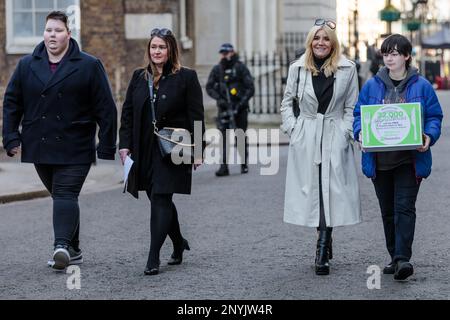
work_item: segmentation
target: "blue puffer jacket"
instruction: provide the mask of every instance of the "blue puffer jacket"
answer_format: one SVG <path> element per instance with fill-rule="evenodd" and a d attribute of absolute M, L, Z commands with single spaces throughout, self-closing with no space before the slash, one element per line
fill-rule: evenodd
<path fill-rule="evenodd" d="M 425 134 L 429 136 L 431 140 L 430 146 L 434 145 L 439 138 L 441 133 L 441 124 L 443 116 L 442 110 L 434 89 L 428 81 L 422 76 L 416 75 L 409 80 L 406 90 L 406 102 L 420 102 L 422 107 L 422 113 L 424 124 L 423 128 Z M 354 110 L 354 120 L 353 129 L 355 139 L 358 139 L 361 128 L 360 106 L 365 105 L 382 104 L 385 96 L 385 85 L 378 76 L 373 76 L 363 87 L 360 93 L 359 98 Z M 416 178 L 426 178 L 431 174 L 432 158 L 431 149 L 423 153 L 414 150 Z M 376 174 L 376 162 L 375 153 L 362 153 L 362 169 L 364 174 L 369 178 L 375 178 Z"/>

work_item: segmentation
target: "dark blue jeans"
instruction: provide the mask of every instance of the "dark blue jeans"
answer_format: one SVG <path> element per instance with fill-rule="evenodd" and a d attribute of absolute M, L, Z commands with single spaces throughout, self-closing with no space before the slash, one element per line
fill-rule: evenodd
<path fill-rule="evenodd" d="M 373 181 L 381 210 L 387 249 L 393 261 L 404 260 L 409 261 L 412 255 L 412 246 L 414 237 L 416 216 L 416 209 L 415 205 L 421 182 L 416 179 L 413 164 L 405 164 L 391 170 L 385 171 L 376 171 L 376 177 Z"/>
<path fill-rule="evenodd" d="M 90 169 L 91 164 L 75 165 L 40 165 L 36 164 L 35 167 L 41 180 L 53 198 L 53 223 L 55 240 L 54 245 L 65 245 L 74 247 L 75 249 L 79 249 L 79 238 L 80 216 L 80 211 L 78 203 L 78 197 Z"/>

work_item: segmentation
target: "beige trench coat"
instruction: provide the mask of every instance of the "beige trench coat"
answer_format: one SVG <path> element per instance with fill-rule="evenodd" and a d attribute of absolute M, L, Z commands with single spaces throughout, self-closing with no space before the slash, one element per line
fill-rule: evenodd
<path fill-rule="evenodd" d="M 290 142 L 287 169 L 284 214 L 284 221 L 293 224 L 311 227 L 318 227 L 320 216 L 319 165 L 322 164 L 322 178 L 324 210 L 327 227 L 333 227 L 356 224 L 361 222 L 361 211 L 359 189 L 353 145 L 353 110 L 358 98 L 358 82 L 355 64 L 341 56 L 335 78 L 333 96 L 325 115 L 317 113 L 318 103 L 313 86 L 311 73 L 305 69 L 305 57 L 303 56 L 290 66 L 287 85 L 281 107 L 282 122 L 281 129 L 290 136 Z M 297 92 L 297 82 L 298 68 L 300 68 L 300 74 L 298 96 L 300 108 L 300 115 L 297 119 L 292 112 L 292 100 Z"/>

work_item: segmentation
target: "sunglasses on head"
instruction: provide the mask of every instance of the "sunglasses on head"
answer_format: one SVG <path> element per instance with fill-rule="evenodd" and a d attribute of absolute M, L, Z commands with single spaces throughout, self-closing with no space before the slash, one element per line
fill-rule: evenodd
<path fill-rule="evenodd" d="M 160 28 L 156 28 L 151 31 L 151 37 L 156 36 L 167 36 L 172 35 L 172 31 L 166 28 L 158 29 Z"/>
<path fill-rule="evenodd" d="M 336 23 L 334 21 L 322 19 L 316 19 L 314 25 L 317 26 L 321 26 L 326 25 L 331 29 L 336 29 Z"/>

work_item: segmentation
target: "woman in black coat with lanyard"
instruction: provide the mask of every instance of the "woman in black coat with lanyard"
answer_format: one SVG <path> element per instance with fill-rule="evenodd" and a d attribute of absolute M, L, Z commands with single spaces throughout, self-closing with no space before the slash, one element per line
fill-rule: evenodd
<path fill-rule="evenodd" d="M 168 264 L 173 265 L 181 264 L 184 250 L 190 250 L 188 243 L 181 235 L 177 211 L 172 199 L 174 193 L 187 194 L 191 193 L 192 167 L 197 168 L 203 160 L 197 158 L 194 164 L 175 164 L 169 159 L 164 159 L 159 149 L 157 138 L 154 133 L 152 107 L 154 110 L 158 128 L 169 127 L 187 129 L 193 136 L 195 122 L 200 122 L 201 132 L 195 132 L 203 138 L 204 128 L 204 115 L 202 91 L 195 71 L 180 66 L 178 46 L 173 33 L 167 29 L 154 29 L 148 42 L 146 55 L 147 60 L 145 68 L 136 70 L 129 85 L 121 116 L 120 141 L 119 152 L 123 163 L 129 154 L 134 162 L 128 177 L 127 189 L 134 197 L 138 198 L 138 191 L 145 191 L 151 203 L 151 241 L 149 255 L 145 272 L 146 276 L 159 274 L 160 259 L 159 254 L 167 235 L 172 239 L 174 250 Z M 153 83 L 153 97 L 150 97 L 149 80 Z"/>
<path fill-rule="evenodd" d="M 28 55 L 20 60 L 5 92 L 3 108 L 3 144 L 9 156 L 14 156 L 22 150 L 22 162 L 34 163 L 39 177 L 53 197 L 53 224 L 55 237 L 53 258 L 48 264 L 59 271 L 70 264 L 80 264 L 82 260 L 81 251 L 79 247 L 79 233 L 80 211 L 78 203 L 78 197 L 91 165 L 95 160 L 96 143 L 95 139 L 96 123 L 100 126 L 97 153 L 99 159 L 113 160 L 116 152 L 117 112 L 104 68 L 99 60 L 81 51 L 76 41 L 72 39 L 68 24 L 68 17 L 62 12 L 52 12 L 47 16 L 43 42 L 38 45 L 32 55 Z"/>

